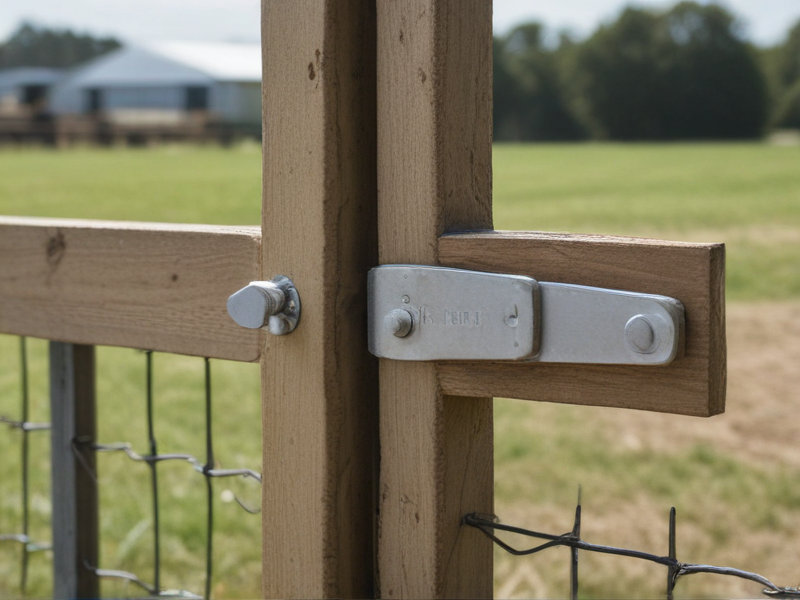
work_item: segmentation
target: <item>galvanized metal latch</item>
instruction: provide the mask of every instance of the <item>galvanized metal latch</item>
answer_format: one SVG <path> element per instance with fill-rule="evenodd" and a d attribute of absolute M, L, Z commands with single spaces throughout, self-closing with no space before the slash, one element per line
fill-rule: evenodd
<path fill-rule="evenodd" d="M 284 335 L 293 331 L 296 327 L 300 317 L 301 308 L 299 295 L 291 279 L 278 274 L 272 281 L 255 281 L 231 295 L 227 302 L 227 309 L 230 316 L 238 325 L 251 329 L 257 329 L 264 328 L 274 335 Z"/>
<path fill-rule="evenodd" d="M 379 357 L 400 360 L 503 360 L 569 363 L 666 365 L 682 354 L 684 341 L 684 307 L 678 300 L 663 296 L 559 283 L 538 282 L 530 277 L 415 265 L 385 265 L 371 269 L 368 280 L 369 352 Z"/>

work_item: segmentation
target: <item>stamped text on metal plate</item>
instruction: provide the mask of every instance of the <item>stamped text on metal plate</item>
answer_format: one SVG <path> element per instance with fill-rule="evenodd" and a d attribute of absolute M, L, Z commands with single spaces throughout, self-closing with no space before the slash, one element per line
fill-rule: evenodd
<path fill-rule="evenodd" d="M 407 265 L 385 265 L 372 270 L 369 275 L 369 350 L 376 356 L 401 360 L 522 360 L 535 358 L 539 351 L 538 305 L 540 296 L 538 283 L 533 278 L 427 266 Z"/>

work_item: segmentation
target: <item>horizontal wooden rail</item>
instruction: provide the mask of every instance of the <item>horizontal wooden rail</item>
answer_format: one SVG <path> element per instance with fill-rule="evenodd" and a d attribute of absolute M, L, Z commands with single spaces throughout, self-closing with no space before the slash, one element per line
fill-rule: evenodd
<path fill-rule="evenodd" d="M 698 416 L 709 416 L 723 412 L 725 404 L 726 361 L 724 295 L 724 246 L 720 244 L 701 244 L 621 237 L 498 231 L 450 235 L 439 238 L 439 262 L 444 266 L 531 276 L 538 280 L 568 283 L 671 296 L 680 300 L 686 308 L 686 351 L 683 357 L 666 367 L 566 365 L 529 363 L 455 362 L 440 363 L 438 369 L 440 383 L 446 394 L 481 397 L 488 395 L 552 402 L 621 407 Z"/>
<path fill-rule="evenodd" d="M 259 275 L 260 228 L 0 217 L 0 332 L 79 344 L 109 345 L 251 362 L 259 360 L 262 341 L 260 332 L 240 328 L 226 315 L 227 296 Z"/>
<path fill-rule="evenodd" d="M 0 332 L 73 343 L 122 346 L 242 361 L 258 361 L 262 342 L 260 333 L 238 328 L 226 315 L 226 297 L 245 283 L 258 278 L 260 238 L 259 228 L 0 217 Z M 488 271 L 529 275 L 543 281 L 557 281 L 667 295 L 680 299 L 687 309 L 686 354 L 668 367 L 657 368 L 460 362 L 440 363 L 437 373 L 445 394 L 473 396 L 499 395 L 523 399 L 614 406 L 705 416 L 723 412 L 725 394 L 724 277 L 724 246 L 717 244 L 694 244 L 619 237 L 502 232 L 486 232 L 443 236 L 439 242 L 439 260 L 442 265 Z"/>

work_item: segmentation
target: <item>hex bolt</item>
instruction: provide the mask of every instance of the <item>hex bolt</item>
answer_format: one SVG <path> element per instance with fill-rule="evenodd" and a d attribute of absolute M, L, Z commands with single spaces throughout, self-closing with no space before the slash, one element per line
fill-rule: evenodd
<path fill-rule="evenodd" d="M 284 291 L 272 282 L 251 282 L 250 284 L 230 296 L 227 302 L 228 313 L 237 324 L 243 327 L 251 329 L 263 328 L 270 318 L 283 310 L 286 300 Z"/>
<path fill-rule="evenodd" d="M 641 354 L 650 354 L 658 347 L 658 340 L 655 329 L 652 324 L 645 315 L 640 314 L 633 317 L 628 321 L 625 327 L 625 340 L 629 348 L 635 352 Z"/>
<path fill-rule="evenodd" d="M 411 333 L 413 326 L 413 318 L 410 312 L 404 309 L 396 309 L 389 312 L 384 318 L 384 322 L 389 330 L 391 330 L 396 337 L 402 338 L 406 337 Z"/>

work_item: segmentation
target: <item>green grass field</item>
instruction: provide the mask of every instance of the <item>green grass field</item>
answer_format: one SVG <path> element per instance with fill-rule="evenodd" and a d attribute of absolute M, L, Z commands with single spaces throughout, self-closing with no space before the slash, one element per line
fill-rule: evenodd
<path fill-rule="evenodd" d="M 759 144 L 586 145 L 500 145 L 495 148 L 495 226 L 499 229 L 524 229 L 654 236 L 693 241 L 726 241 L 728 251 L 728 299 L 775 299 L 800 296 L 800 147 L 777 147 Z M 260 152 L 256 145 L 243 145 L 230 151 L 213 148 L 170 147 L 154 150 L 0 151 L 0 214 L 17 215 L 226 224 L 259 224 Z"/>
<path fill-rule="evenodd" d="M 631 411 L 496 401 L 496 510 L 505 522 L 549 530 L 568 531 L 578 483 L 583 485 L 587 536 L 593 541 L 666 552 L 666 513 L 672 504 L 679 509 L 679 544 L 686 560 L 731 563 L 777 577 L 786 575 L 776 556 L 786 555 L 797 565 L 800 549 L 792 534 L 800 525 L 800 467 L 796 461 L 753 461 L 745 454 L 731 454 L 709 440 L 684 440 L 663 451 L 628 439 L 630 432 L 682 428 L 690 419 L 656 415 L 649 421 L 632 420 Z M 605 233 L 701 241 L 727 242 L 728 299 L 733 303 L 797 302 L 800 291 L 800 148 L 751 144 L 587 145 L 503 145 L 495 147 L 495 220 L 496 228 Z M 260 150 L 245 144 L 228 150 L 179 146 L 145 150 L 0 150 L 0 214 L 252 225 L 259 222 Z M 152 523 L 147 468 L 120 455 L 100 456 L 102 567 L 130 570 L 151 581 Z M 187 464 L 161 466 L 163 583 L 167 587 L 203 591 L 205 531 L 204 482 Z M 260 517 L 244 513 L 230 498 L 232 492 L 248 504 L 259 505 L 258 485 L 240 481 L 215 481 L 215 597 L 252 598 L 260 596 Z M 223 467 L 260 467 L 260 407 L 257 366 L 213 361 L 215 450 Z M 203 363 L 199 358 L 155 355 L 156 432 L 160 451 L 203 454 Z M 146 453 L 144 355 L 134 350 L 98 348 L 99 438 L 104 442 L 126 440 Z M 498 594 L 562 596 L 567 593 L 567 552 L 555 551 L 543 556 L 513 559 L 497 553 L 496 580 Z M 662 593 L 665 572 L 620 559 L 585 557 L 582 597 L 651 597 Z M 19 522 L 19 432 L 1 430 L 0 445 L 0 533 L 18 532 Z M 49 446 L 45 435 L 32 434 L 32 535 L 49 540 Z M 0 414 L 19 415 L 18 339 L 0 335 Z M 48 420 L 45 341 L 30 340 L 33 420 Z M 19 546 L 0 541 L 0 598 L 19 597 Z M 678 595 L 755 595 L 759 588 L 700 578 L 680 583 Z M 46 597 L 50 591 L 50 557 L 45 553 L 31 556 L 29 596 Z M 105 596 L 139 595 L 136 588 L 110 582 L 103 587 Z M 797 585 L 800 573 L 796 568 L 792 579 L 781 583 Z"/>

